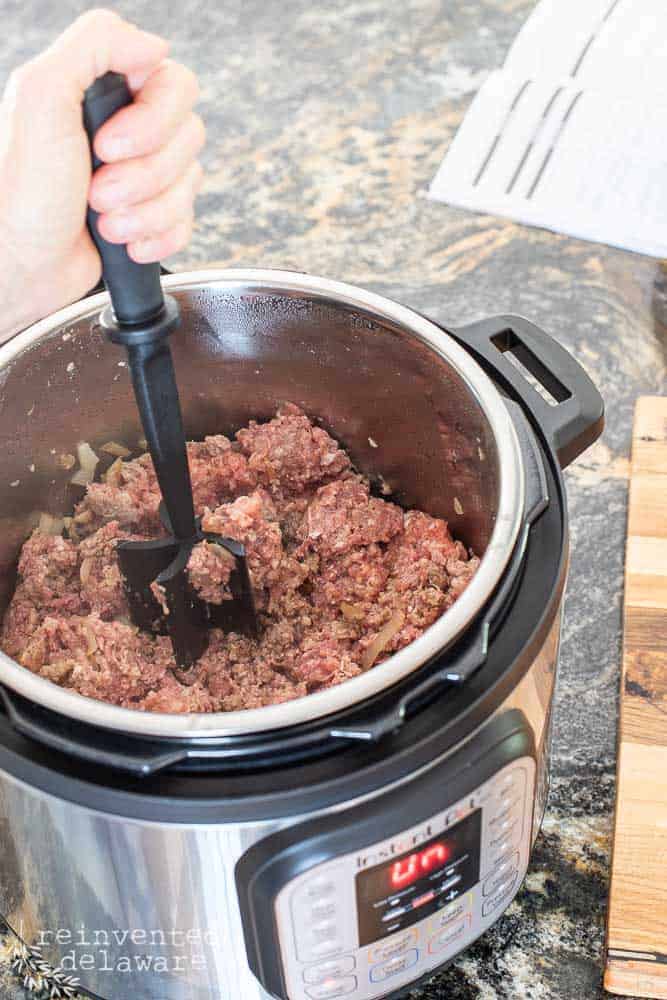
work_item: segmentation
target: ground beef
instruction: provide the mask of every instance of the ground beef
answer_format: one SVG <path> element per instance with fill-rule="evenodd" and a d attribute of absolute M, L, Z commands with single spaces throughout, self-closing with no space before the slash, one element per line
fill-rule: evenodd
<path fill-rule="evenodd" d="M 260 595 L 278 581 L 282 574 L 282 565 L 284 553 L 281 530 L 274 506 L 269 495 L 260 489 L 247 496 L 243 496 L 230 503 L 221 505 L 213 511 L 205 510 L 202 520 L 202 527 L 204 531 L 231 538 L 244 544 L 248 567 L 256 596 Z M 220 548 L 214 544 L 206 547 L 209 552 Z M 228 572 L 223 582 L 227 584 Z M 225 560 L 225 569 L 230 564 Z M 223 562 L 218 558 L 218 566 Z M 221 592 L 220 599 L 224 596 Z"/>
<path fill-rule="evenodd" d="M 123 528 L 140 532 L 150 535 L 160 531 L 159 507 L 161 496 L 150 455 L 146 454 L 130 462 L 122 463 L 118 483 L 95 482 L 89 486 L 85 497 L 78 508 L 80 530 L 86 512 L 92 513 L 91 523 L 95 526 L 113 519 Z M 256 476 L 249 466 L 248 459 L 224 435 L 209 436 L 202 442 L 188 442 L 188 453 L 195 505 L 199 511 L 204 507 L 216 507 L 220 503 L 251 491 L 257 482 Z"/>
<path fill-rule="evenodd" d="M 167 665 L 153 656 L 152 641 L 133 626 L 118 621 L 104 622 L 95 612 L 83 617 L 47 617 L 40 624 L 27 643 L 20 659 L 23 666 L 81 694 L 118 704 L 129 704 L 146 696 L 151 690 L 159 688 L 165 677 Z"/>
<path fill-rule="evenodd" d="M 192 480 L 195 505 L 198 510 L 204 507 L 215 508 L 223 501 L 230 500 L 251 492 L 257 484 L 257 477 L 248 460 L 229 439 L 221 435 L 207 437 L 203 442 L 188 443 L 188 454 Z"/>
<path fill-rule="evenodd" d="M 129 621 L 116 549 L 119 540 L 150 538 L 164 531 L 159 518 L 160 494 L 149 455 L 121 463 L 107 482 L 91 483 L 65 538 L 36 531 L 24 544 L 19 562 L 17 587 L 3 623 L 1 647 L 30 671 L 84 695 L 142 711 L 197 713 L 248 709 L 290 700 L 353 678 L 413 641 L 453 603 L 474 575 L 480 561 L 450 535 L 446 522 L 418 511 L 405 512 L 393 503 L 374 497 L 337 442 L 292 404 L 284 405 L 273 420 L 240 430 L 234 442 L 219 434 L 188 446 L 195 504 L 205 530 L 243 542 L 262 628 L 259 640 L 212 630 L 207 651 L 189 672 L 177 671 L 168 637 L 139 632 Z M 194 548 L 188 569 L 193 586 L 205 600 L 218 604 L 230 598 L 229 581 L 235 562 L 221 546 L 205 541 Z"/>
<path fill-rule="evenodd" d="M 304 546 L 310 546 L 322 555 L 334 557 L 358 547 L 377 542 L 387 542 L 403 528 L 403 511 L 395 505 L 370 496 L 368 486 L 359 478 L 349 478 L 321 488 L 307 508 L 303 522 Z"/>
<path fill-rule="evenodd" d="M 265 424 L 251 423 L 249 427 L 238 432 L 236 438 L 245 454 L 249 457 L 249 466 L 256 474 L 260 483 L 281 494 L 288 492 L 299 493 L 306 487 L 327 482 L 339 476 L 350 468 L 350 459 L 331 436 L 321 428 L 315 427 L 304 413 L 293 404 L 287 404 L 280 408 L 275 419 Z"/>
<path fill-rule="evenodd" d="M 386 586 L 367 616 L 365 634 L 361 637 L 360 644 L 364 650 L 369 649 L 383 628 L 400 614 L 402 618 L 401 624 L 382 652 L 394 652 L 413 641 L 447 609 L 465 588 L 480 563 L 477 557 L 471 556 L 461 542 L 453 540 L 446 522 L 418 511 L 410 511 L 403 516 L 403 531 L 394 538 L 388 547 L 386 556 L 389 570 Z"/>
<path fill-rule="evenodd" d="M 161 530 L 158 510 L 161 497 L 151 458 L 146 454 L 139 458 L 122 464 L 119 484 L 99 483 L 91 483 L 88 487 L 85 498 L 77 508 L 79 523 L 82 515 L 89 511 L 93 516 L 91 523 L 97 526 L 111 520 L 115 521 L 125 530 L 144 531 L 149 534 Z"/>
<path fill-rule="evenodd" d="M 389 562 L 383 549 L 376 542 L 371 544 L 354 548 L 338 556 L 331 557 L 322 560 L 319 572 L 314 580 L 311 593 L 314 606 L 323 609 L 339 609 L 344 602 L 368 610 L 385 586 L 389 573 Z"/>
<path fill-rule="evenodd" d="M 77 578 L 78 574 L 78 551 L 74 543 L 62 537 L 49 535 L 36 531 L 28 540 L 23 547 L 19 561 L 18 571 L 23 584 L 23 592 L 41 612 L 65 610 L 71 612 L 79 609 L 81 601 Z"/>
<path fill-rule="evenodd" d="M 127 616 L 128 610 L 116 549 L 119 540 L 136 538 L 122 529 L 117 521 L 111 521 L 83 540 L 79 546 L 79 575 L 82 597 L 92 611 L 97 612 L 103 620 L 109 620 L 121 616 Z"/>

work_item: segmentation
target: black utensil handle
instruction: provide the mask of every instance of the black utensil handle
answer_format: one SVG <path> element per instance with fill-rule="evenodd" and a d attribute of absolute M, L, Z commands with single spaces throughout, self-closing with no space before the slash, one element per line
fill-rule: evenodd
<path fill-rule="evenodd" d="M 160 263 L 138 264 L 130 258 L 124 245 L 110 243 L 103 239 L 97 228 L 98 213 L 89 207 L 87 214 L 88 227 L 102 260 L 104 280 L 110 295 L 116 318 L 121 325 L 144 323 L 160 315 L 164 308 L 164 299 L 160 281 Z M 132 103 L 133 99 L 124 77 L 116 73 L 108 72 L 97 80 L 86 90 L 83 103 L 84 124 L 90 143 L 93 172 L 102 164 L 93 149 L 94 138 L 101 126 L 120 109 Z"/>
<path fill-rule="evenodd" d="M 563 469 L 600 436 L 604 422 L 604 403 L 598 390 L 577 360 L 555 340 L 537 326 L 520 316 L 500 315 L 458 328 L 447 327 L 446 331 L 457 340 L 482 363 L 527 410 L 538 430 L 555 450 Z M 525 375 L 509 358 L 521 364 L 551 399 L 550 403 Z"/>
<path fill-rule="evenodd" d="M 197 532 L 189 467 L 185 442 L 185 435 L 171 351 L 166 339 L 159 342 L 127 347 L 132 381 L 144 431 L 160 488 L 169 516 L 173 532 L 177 539 L 192 539 Z"/>
<path fill-rule="evenodd" d="M 166 302 L 161 288 L 159 263 L 139 264 L 131 260 L 125 246 L 108 243 L 97 230 L 97 213 L 88 209 L 88 224 L 102 261 L 104 281 L 109 291 L 116 322 L 107 322 L 110 340 L 127 347 L 134 390 L 144 430 L 160 487 L 177 539 L 191 539 L 197 531 L 181 410 L 171 353 L 166 338 L 179 319 L 176 304 L 170 299 Z M 132 96 L 125 79 L 120 74 L 106 73 L 86 90 L 83 105 L 84 123 L 90 143 L 93 171 L 101 162 L 94 152 L 93 143 L 98 130 L 115 112 L 132 103 Z"/>

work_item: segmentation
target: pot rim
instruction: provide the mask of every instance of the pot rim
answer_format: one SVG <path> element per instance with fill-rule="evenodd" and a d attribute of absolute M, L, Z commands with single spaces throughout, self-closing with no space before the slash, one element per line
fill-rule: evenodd
<path fill-rule="evenodd" d="M 443 330 L 418 313 L 380 295 L 348 284 L 299 272 L 270 269 L 234 269 L 208 268 L 172 274 L 163 278 L 163 287 L 178 291 L 206 288 L 285 292 L 323 299 L 373 314 L 402 326 L 451 364 L 489 421 L 495 439 L 500 469 L 499 503 L 494 529 L 477 572 L 463 594 L 424 634 L 377 667 L 328 689 L 286 702 L 259 708 L 216 713 L 168 714 L 122 708 L 80 695 L 30 672 L 0 650 L 0 682 L 34 703 L 84 723 L 129 734 L 166 739 L 221 738 L 271 731 L 314 721 L 356 705 L 394 685 L 442 652 L 460 635 L 491 596 L 514 549 L 523 515 L 525 490 L 524 471 L 517 434 L 496 386 L 472 357 Z M 0 372 L 25 350 L 64 325 L 96 314 L 109 303 L 108 293 L 103 292 L 77 302 L 37 322 L 0 348 Z"/>

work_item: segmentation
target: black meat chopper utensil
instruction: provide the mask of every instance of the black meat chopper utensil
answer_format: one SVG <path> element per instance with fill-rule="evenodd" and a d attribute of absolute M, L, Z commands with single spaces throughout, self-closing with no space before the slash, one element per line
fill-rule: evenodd
<path fill-rule="evenodd" d="M 97 229 L 97 213 L 88 208 L 88 225 L 102 262 L 104 280 L 112 305 L 103 312 L 100 320 L 110 340 L 126 348 L 137 405 L 162 496 L 161 515 L 169 536 L 153 540 L 119 542 L 117 550 L 132 622 L 141 629 L 170 636 L 181 680 L 187 680 L 187 669 L 196 663 L 207 647 L 211 627 L 257 635 L 258 622 L 244 548 L 238 541 L 203 531 L 195 512 L 180 402 L 168 337 L 181 323 L 176 301 L 162 292 L 159 264 L 138 264 L 129 257 L 125 246 L 107 243 Z M 218 605 L 202 601 L 190 583 L 186 569 L 194 546 L 203 540 L 219 546 L 234 557 L 235 565 L 229 580 L 231 598 Z M 90 143 L 93 171 L 102 164 L 93 151 L 93 140 L 99 128 L 117 111 L 133 102 L 131 93 L 123 76 L 108 72 L 87 89 L 83 103 L 84 124 Z"/>

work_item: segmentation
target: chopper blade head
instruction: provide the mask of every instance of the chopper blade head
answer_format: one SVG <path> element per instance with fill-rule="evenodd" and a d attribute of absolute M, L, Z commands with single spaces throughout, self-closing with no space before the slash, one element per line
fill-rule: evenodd
<path fill-rule="evenodd" d="M 156 579 L 155 584 L 163 596 L 165 606 L 163 618 L 171 641 L 175 658 L 180 670 L 186 670 L 194 665 L 205 651 L 208 645 L 208 631 L 210 627 L 210 617 L 207 604 L 199 598 L 189 580 L 187 568 L 192 549 L 192 544 L 181 544 L 175 557 L 168 567 Z"/>
<path fill-rule="evenodd" d="M 140 629 L 158 634 L 166 634 L 167 630 L 164 620 L 164 610 L 153 591 L 152 584 L 173 561 L 178 552 L 179 546 L 172 537 L 145 541 L 120 541 L 116 548 L 126 596 L 132 621 Z"/>
<path fill-rule="evenodd" d="M 200 658 L 208 647 L 209 629 L 216 628 L 228 632 L 239 632 L 256 639 L 259 634 L 258 618 L 244 548 L 238 541 L 213 534 L 201 533 L 194 539 L 179 542 L 172 537 L 146 541 L 122 541 L 116 546 L 132 621 L 139 628 L 154 634 L 169 635 L 178 669 L 177 676 L 182 683 L 192 683 L 195 677 L 189 678 L 189 670 Z M 234 556 L 235 566 L 229 581 L 232 598 L 219 604 L 207 603 L 198 596 L 189 579 L 187 569 L 192 550 L 198 540 L 204 540 L 220 546 Z"/>
<path fill-rule="evenodd" d="M 233 599 L 219 603 L 208 605 L 212 626 L 221 629 L 226 632 L 239 631 L 251 638 L 258 638 L 260 633 L 258 616 L 244 545 L 234 539 L 212 533 L 204 532 L 203 537 L 206 541 L 219 546 L 235 557 L 235 567 L 230 576 L 230 588 Z"/>

